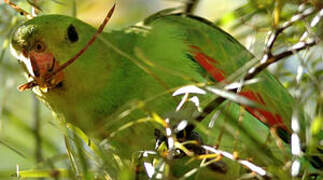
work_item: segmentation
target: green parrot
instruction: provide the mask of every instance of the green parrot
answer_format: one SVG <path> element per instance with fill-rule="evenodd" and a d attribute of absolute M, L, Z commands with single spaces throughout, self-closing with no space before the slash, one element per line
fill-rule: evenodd
<path fill-rule="evenodd" d="M 255 57 L 250 52 L 231 36 L 205 19 L 191 15 L 175 14 L 170 11 L 163 11 L 146 19 L 140 26 L 134 26 L 118 31 L 103 32 L 93 44 L 72 64 L 67 68 L 54 75 L 49 84 L 41 81 L 67 61 L 84 47 L 96 31 L 94 27 L 75 18 L 61 15 L 44 15 L 36 17 L 22 24 L 14 31 L 11 42 L 11 52 L 22 64 L 29 80 L 37 79 L 39 83 L 33 90 L 42 102 L 50 108 L 58 119 L 74 124 L 89 133 L 108 134 L 110 129 L 104 125 L 108 124 L 112 130 L 115 124 L 119 123 L 118 116 L 134 104 L 140 107 L 127 115 L 126 119 L 131 120 L 147 116 L 149 112 L 156 112 L 165 118 L 175 110 L 180 100 L 179 97 L 172 96 L 172 92 L 181 87 L 194 84 L 222 83 L 229 84 L 228 77 Z M 278 135 L 286 142 L 290 141 L 289 137 L 292 132 L 290 123 L 295 103 L 293 98 L 274 76 L 265 70 L 257 76 L 262 80 L 258 82 L 244 87 L 239 94 L 263 106 L 264 108 L 243 105 L 248 112 L 253 118 L 253 123 L 259 121 L 270 127 L 277 129 Z M 206 100 L 211 96 L 203 95 L 199 99 Z"/>
<path fill-rule="evenodd" d="M 114 112 L 124 104 L 135 99 L 142 100 L 172 89 L 198 82 L 206 82 L 211 79 L 215 82 L 221 82 L 254 57 L 241 44 L 229 35 L 209 22 L 198 17 L 177 15 L 164 15 L 149 17 L 142 28 L 134 27 L 118 31 L 104 32 L 98 40 L 72 65 L 63 72 L 59 72 L 52 80 L 51 86 L 47 87 L 41 84 L 34 89 L 41 100 L 47 104 L 59 118 L 76 123 L 81 120 L 87 122 L 87 127 L 80 127 L 84 129 L 91 129 L 93 125 Z M 96 29 L 85 23 L 74 18 L 60 15 L 47 15 L 37 17 L 19 26 L 13 34 L 11 47 L 13 55 L 24 63 L 29 78 L 44 78 L 48 73 L 52 72 L 84 47 Z M 262 82 L 244 89 L 240 94 L 266 106 L 266 110 L 246 107 L 248 111 L 260 120 L 271 126 L 281 127 L 288 132 L 293 104 L 293 99 L 278 81 L 267 72 L 261 74 Z M 177 102 L 168 94 L 165 95 L 166 101 L 153 102 L 147 108 L 154 110 L 160 109 L 164 112 L 173 109 Z M 145 59 L 153 64 L 148 70 L 135 63 Z M 281 107 L 281 101 L 285 103 Z M 142 57 L 138 57 L 141 53 Z"/>

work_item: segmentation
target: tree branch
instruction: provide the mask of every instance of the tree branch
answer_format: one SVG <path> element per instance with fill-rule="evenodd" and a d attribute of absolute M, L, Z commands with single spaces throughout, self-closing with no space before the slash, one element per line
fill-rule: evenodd
<path fill-rule="evenodd" d="M 8 4 L 10 6 L 16 11 L 27 18 L 28 19 L 32 19 L 33 17 L 32 15 L 18 6 L 9 0 L 4 0 L 4 3 Z"/>
<path fill-rule="evenodd" d="M 319 43 L 318 38 L 317 40 L 313 39 L 306 42 L 299 42 L 292 46 L 286 49 L 287 50 L 273 56 L 272 50 L 276 41 L 277 41 L 279 35 L 286 29 L 292 26 L 296 22 L 304 19 L 315 12 L 313 8 L 309 8 L 304 10 L 298 14 L 294 15 L 289 21 L 285 23 L 279 28 L 271 33 L 270 34 L 264 51 L 265 53 L 259 64 L 249 70 L 247 75 L 243 79 L 244 82 L 253 78 L 265 69 L 272 64 L 277 62 L 302 50 L 307 49 Z M 209 114 L 227 99 L 223 97 L 217 97 L 205 107 L 200 115 L 194 119 L 199 122 L 206 118 Z M 322 9 L 316 17 L 321 18 L 323 16 Z M 238 88 L 236 88 L 231 90 L 231 92 L 237 93 Z M 304 39 L 303 35 L 300 40 Z M 309 35 L 304 33 L 304 34 Z"/>
<path fill-rule="evenodd" d="M 193 14 L 197 5 L 198 4 L 200 0 L 188 0 L 186 4 L 185 11 L 184 9 L 185 14 Z"/>

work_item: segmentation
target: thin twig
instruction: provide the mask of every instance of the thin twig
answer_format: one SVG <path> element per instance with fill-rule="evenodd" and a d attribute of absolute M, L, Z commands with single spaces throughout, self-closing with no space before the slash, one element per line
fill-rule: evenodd
<path fill-rule="evenodd" d="M 213 147 L 211 147 L 206 145 L 202 145 L 202 148 L 213 153 L 215 153 L 232 160 L 235 161 L 240 164 L 246 167 L 252 171 L 255 172 L 261 176 L 270 176 L 270 175 L 266 170 L 261 167 L 254 164 L 249 161 L 240 159 L 236 159 L 236 157 L 232 154 L 228 152 L 216 149 Z"/>
<path fill-rule="evenodd" d="M 270 33 L 268 40 L 266 44 L 265 53 L 269 55 L 269 56 L 272 55 L 272 50 L 275 43 L 278 37 L 283 31 L 292 26 L 295 22 L 303 20 L 310 15 L 313 14 L 314 10 L 313 8 L 308 8 L 300 13 L 293 16 L 290 20 L 290 21 L 285 22 L 282 26 L 275 30 Z"/>
<path fill-rule="evenodd" d="M 38 15 L 41 10 L 39 6 L 37 4 L 37 0 L 27 0 L 27 1 L 32 7 L 32 14 L 34 17 L 38 16 Z"/>
<path fill-rule="evenodd" d="M 33 17 L 32 15 L 18 6 L 10 1 L 11 0 L 4 0 L 4 3 L 8 4 L 10 6 L 16 11 L 22 15 L 23 15 L 28 19 L 32 19 Z"/>
<path fill-rule="evenodd" d="M 245 76 L 244 81 L 249 80 L 253 78 L 258 74 L 268 67 L 270 65 L 279 61 L 300 51 L 311 47 L 319 43 L 317 42 L 319 41 L 313 40 L 306 42 L 300 42 L 292 46 L 292 47 L 285 51 L 276 55 L 272 55 L 272 57 L 267 60 L 263 63 L 259 65 L 255 68 L 250 70 L 248 74 Z M 263 56 L 265 57 L 265 58 L 269 56 L 267 55 Z"/>
<path fill-rule="evenodd" d="M 11 150 L 21 157 L 25 159 L 27 159 L 26 155 L 24 153 L 19 151 L 12 146 L 1 140 L 0 141 L 0 145 L 2 145 L 7 148 Z"/>
<path fill-rule="evenodd" d="M 195 10 L 195 9 L 198 4 L 200 0 L 189 0 L 186 2 L 186 6 L 184 11 L 185 13 L 186 14 L 193 14 Z"/>
<path fill-rule="evenodd" d="M 77 16 L 77 5 L 76 0 L 73 0 L 72 3 L 72 16 L 76 18 Z"/>

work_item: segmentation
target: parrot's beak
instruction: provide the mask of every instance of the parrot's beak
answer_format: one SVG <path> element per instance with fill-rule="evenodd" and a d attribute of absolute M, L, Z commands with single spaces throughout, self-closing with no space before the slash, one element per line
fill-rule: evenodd
<path fill-rule="evenodd" d="M 52 53 L 30 51 L 28 54 L 27 62 L 25 62 L 28 72 L 36 82 L 38 86 L 42 89 L 50 89 L 54 88 L 60 83 L 63 81 L 63 73 L 62 71 L 57 73 L 53 75 L 52 73 L 59 68 L 59 64 Z"/>
<path fill-rule="evenodd" d="M 56 70 L 60 68 L 59 62 L 55 58 L 53 54 L 47 51 L 42 51 L 30 50 L 22 48 L 19 52 L 11 44 L 10 47 L 11 53 L 18 59 L 23 62 L 26 68 L 28 76 L 28 80 L 29 82 L 22 85 L 17 88 L 22 91 L 33 88 L 33 87 L 38 86 L 43 92 L 47 92 L 50 88 L 51 89 L 58 87 L 63 80 L 64 76 L 63 70 L 55 73 Z"/>

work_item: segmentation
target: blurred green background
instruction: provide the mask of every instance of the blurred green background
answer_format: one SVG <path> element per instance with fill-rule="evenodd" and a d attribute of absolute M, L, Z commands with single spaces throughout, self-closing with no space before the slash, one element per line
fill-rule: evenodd
<path fill-rule="evenodd" d="M 16 12 L 1 1 L 0 8 L 0 43 L 1 47 L 0 62 L 0 178 L 2 172 L 14 171 L 19 165 L 19 169 L 29 169 L 38 167 L 37 160 L 40 156 L 47 162 L 60 159 L 60 166 L 65 167 L 68 163 L 65 156 L 64 134 L 49 111 L 43 104 L 39 104 L 30 91 L 19 93 L 16 87 L 26 81 L 22 74 L 22 70 L 15 59 L 11 57 L 8 47 L 8 40 L 11 32 L 17 24 L 23 21 L 24 17 L 19 16 Z M 266 0 L 262 1 L 232 0 L 200 0 L 194 14 L 204 17 L 216 23 L 235 37 L 260 59 L 263 52 L 265 39 L 268 32 L 274 24 L 273 19 L 273 13 L 277 7 L 275 1 Z M 99 25 L 114 2 L 109 0 L 54 0 L 52 1 L 40 1 L 43 14 L 59 13 L 57 14 L 75 15 L 82 20 L 95 26 Z M 117 0 L 117 8 L 107 29 L 120 29 L 136 23 L 153 13 L 166 8 L 183 6 L 184 0 Z M 271 71 L 279 77 L 295 96 L 304 93 L 300 101 L 306 110 L 307 114 L 314 118 L 317 114 L 314 107 L 318 106 L 322 87 L 315 88 L 309 79 L 305 79 L 301 88 L 296 89 L 295 77 L 302 61 L 297 60 L 296 55 L 286 61 L 270 67 Z M 318 82 L 322 77 L 322 46 L 317 46 L 313 50 L 321 53 L 315 53 L 310 56 L 304 56 L 304 61 L 311 61 L 306 67 L 313 72 L 318 72 L 315 76 Z M 284 44 L 291 44 L 297 41 L 301 33 L 305 28 L 304 24 L 299 24 L 280 39 L 278 43 L 282 48 Z M 288 4 L 279 12 L 281 21 L 288 19 L 297 11 L 299 1 L 283 2 Z M 31 6 L 24 0 L 14 2 L 26 10 L 31 12 Z M 37 141 L 41 136 L 41 156 Z M 39 118 L 40 124 L 35 123 Z M 313 0 L 314 4 L 320 3 Z M 40 130 L 39 136 L 37 130 Z"/>

